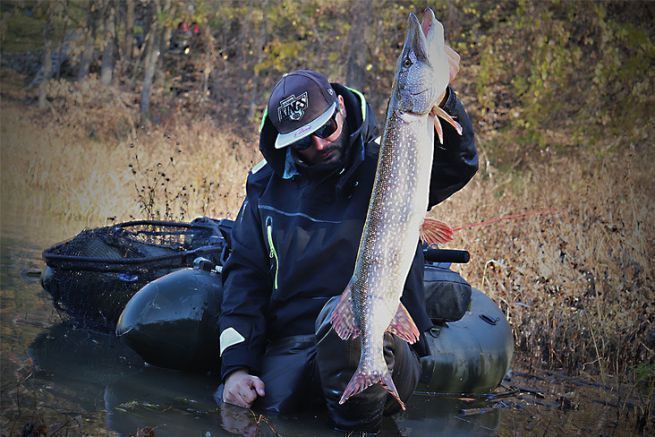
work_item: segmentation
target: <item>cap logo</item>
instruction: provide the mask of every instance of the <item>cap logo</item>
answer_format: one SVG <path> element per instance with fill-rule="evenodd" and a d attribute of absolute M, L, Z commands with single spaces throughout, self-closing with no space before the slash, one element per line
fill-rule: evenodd
<path fill-rule="evenodd" d="M 278 110 L 278 116 L 280 123 L 287 119 L 297 121 L 302 118 L 308 106 L 308 93 L 306 92 L 297 97 L 292 95 L 281 101 Z"/>

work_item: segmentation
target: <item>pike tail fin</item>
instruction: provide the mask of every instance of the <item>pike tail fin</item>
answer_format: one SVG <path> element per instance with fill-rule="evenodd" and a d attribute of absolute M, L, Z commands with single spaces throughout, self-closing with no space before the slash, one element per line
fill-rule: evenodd
<path fill-rule="evenodd" d="M 406 410 L 405 404 L 400 398 L 390 373 L 386 367 L 385 367 L 383 372 L 363 372 L 359 366 L 346 387 L 339 401 L 339 404 L 344 404 L 349 398 L 362 392 L 367 388 L 379 382 L 396 400 L 400 405 L 403 411 Z"/>
<path fill-rule="evenodd" d="M 400 303 L 397 311 L 389 326 L 386 331 L 391 333 L 411 344 L 415 343 L 419 339 L 420 333 L 409 313 L 402 303 Z"/>
<path fill-rule="evenodd" d="M 428 218 L 425 218 L 420 231 L 420 236 L 421 240 L 429 245 L 434 244 L 443 244 L 453 240 L 453 230 L 447 224 L 437 220 Z"/>
<path fill-rule="evenodd" d="M 359 328 L 355 320 L 352 303 L 351 290 L 351 285 L 349 283 L 340 298 L 331 316 L 331 322 L 336 333 L 342 340 L 346 340 L 358 337 L 360 334 Z"/>

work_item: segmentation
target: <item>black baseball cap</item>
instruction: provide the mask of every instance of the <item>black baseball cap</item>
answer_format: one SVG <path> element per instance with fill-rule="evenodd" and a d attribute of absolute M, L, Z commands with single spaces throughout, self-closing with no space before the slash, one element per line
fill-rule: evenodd
<path fill-rule="evenodd" d="M 282 78 L 274 87 L 268 102 L 268 116 L 278 133 L 275 143 L 275 149 L 281 149 L 300 139 L 308 136 L 329 121 L 339 104 L 337 94 L 324 76 L 312 70 L 298 70 L 285 74 Z"/>

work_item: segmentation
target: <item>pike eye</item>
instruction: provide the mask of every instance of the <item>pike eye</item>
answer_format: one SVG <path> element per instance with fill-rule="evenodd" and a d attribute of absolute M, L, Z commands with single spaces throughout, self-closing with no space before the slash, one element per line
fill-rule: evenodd
<path fill-rule="evenodd" d="M 404 61 L 404 65 L 407 69 L 408 68 L 412 65 L 412 61 L 411 60 L 409 57 L 406 57 Z"/>

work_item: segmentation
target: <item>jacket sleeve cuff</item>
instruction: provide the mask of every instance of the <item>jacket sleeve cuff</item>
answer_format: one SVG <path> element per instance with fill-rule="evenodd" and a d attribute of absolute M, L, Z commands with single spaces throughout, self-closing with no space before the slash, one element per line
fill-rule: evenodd
<path fill-rule="evenodd" d="M 260 370 L 259 360 L 252 357 L 252 354 L 248 353 L 249 349 L 245 346 L 234 346 L 225 350 L 221 358 L 221 379 L 223 383 L 230 374 L 240 369 L 245 369 L 252 374 L 258 374 Z"/>
<path fill-rule="evenodd" d="M 231 374 L 239 370 L 245 370 L 249 372 L 250 374 L 250 370 L 246 368 L 240 367 L 233 367 L 235 368 L 231 368 L 226 371 L 222 371 L 221 374 L 221 380 L 224 384 L 228 378 Z"/>

